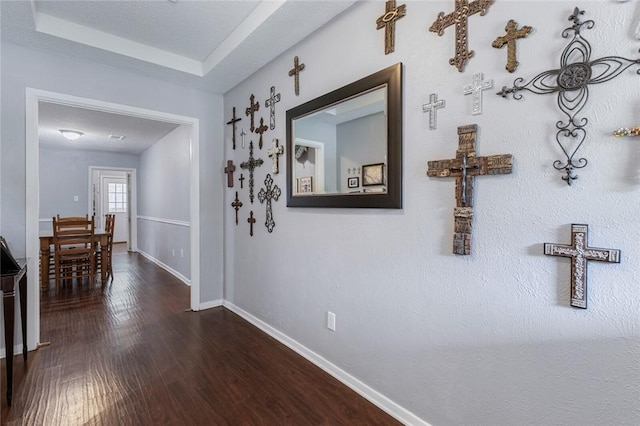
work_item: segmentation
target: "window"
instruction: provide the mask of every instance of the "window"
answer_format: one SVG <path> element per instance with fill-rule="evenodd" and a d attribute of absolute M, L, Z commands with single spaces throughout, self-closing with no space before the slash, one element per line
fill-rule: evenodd
<path fill-rule="evenodd" d="M 127 212 L 127 191 L 126 184 L 120 183 L 108 183 L 108 212 L 110 213 Z"/>

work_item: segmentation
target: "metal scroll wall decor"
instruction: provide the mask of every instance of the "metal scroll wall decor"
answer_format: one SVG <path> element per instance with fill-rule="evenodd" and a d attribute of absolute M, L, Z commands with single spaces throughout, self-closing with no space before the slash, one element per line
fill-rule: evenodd
<path fill-rule="evenodd" d="M 270 108 L 270 129 L 273 130 L 275 129 L 275 104 L 281 100 L 281 96 L 280 93 L 276 94 L 275 91 L 275 86 L 272 86 L 270 90 L 270 96 L 265 102 L 265 108 Z"/>
<path fill-rule="evenodd" d="M 505 45 L 507 45 L 507 63 L 505 67 L 509 73 L 513 73 L 519 64 L 516 58 L 516 40 L 520 38 L 524 38 L 531 33 L 532 27 L 528 26 L 524 26 L 517 30 L 517 23 L 513 20 L 509 20 L 505 28 L 506 34 L 495 39 L 492 44 L 492 47 L 497 48 L 501 48 Z"/>
<path fill-rule="evenodd" d="M 599 261 L 611 263 L 620 263 L 620 250 L 616 249 L 611 249 L 593 248 L 588 246 L 588 225 L 582 224 L 572 224 L 571 228 L 572 238 L 572 243 L 569 245 L 564 245 L 549 243 L 544 244 L 544 255 L 567 257 L 571 259 L 571 306 L 584 309 L 587 309 L 587 269 L 588 261 Z"/>
<path fill-rule="evenodd" d="M 439 100 L 437 99 L 438 95 L 435 93 L 431 93 L 429 96 L 429 103 L 421 105 L 424 113 L 429 113 L 429 127 L 432 131 L 437 128 L 437 109 L 444 108 L 445 106 L 445 100 L 441 99 Z"/>
<path fill-rule="evenodd" d="M 590 85 L 602 83 L 612 80 L 631 66 L 640 64 L 640 59 L 630 59 L 617 56 L 609 56 L 591 61 L 591 44 L 580 35 L 583 28 L 590 29 L 594 27 L 594 21 L 590 20 L 582 22 L 580 18 L 584 12 L 576 7 L 569 19 L 574 24 L 562 31 L 562 38 L 568 38 L 572 32 L 574 36 L 561 55 L 561 68 L 542 72 L 525 84 L 523 78 L 514 79 L 513 87 L 508 88 L 504 86 L 497 94 L 505 98 L 510 94 L 517 100 L 522 99 L 521 91 L 525 90 L 537 94 L 545 94 L 558 93 L 558 106 L 567 117 L 566 121 L 561 120 L 556 123 L 557 130 L 556 141 L 565 155 L 566 160 L 556 160 L 553 164 L 554 168 L 564 172 L 563 180 L 569 185 L 577 178 L 573 170 L 585 167 L 588 162 L 586 158 L 574 158 L 586 138 L 586 126 L 589 120 L 585 117 L 577 117 L 587 103 Z"/>
<path fill-rule="evenodd" d="M 267 174 L 264 182 L 265 184 L 265 188 L 261 188 L 260 192 L 257 194 L 261 204 L 266 201 L 266 218 L 265 225 L 269 233 L 271 233 L 275 226 L 275 221 L 273 220 L 272 207 L 272 201 L 277 201 L 281 194 L 281 189 L 277 185 L 273 185 L 273 180 L 270 174 Z"/>
<path fill-rule="evenodd" d="M 304 70 L 305 66 L 305 64 L 299 64 L 299 60 L 298 56 L 294 56 L 294 68 L 291 69 L 288 74 L 291 78 L 292 75 L 294 78 L 294 87 L 295 95 L 298 96 L 299 94 L 299 73 Z"/>
<path fill-rule="evenodd" d="M 259 158 L 255 160 L 254 155 L 253 143 L 254 142 L 250 141 L 249 146 L 249 160 L 240 164 L 240 167 L 249 171 L 249 194 L 250 202 L 253 203 L 254 199 L 254 172 L 255 168 L 260 166 L 263 164 L 263 160 Z"/>
<path fill-rule="evenodd" d="M 240 121 L 242 119 L 236 117 L 236 109 L 237 108 L 233 107 L 233 113 L 232 117 L 230 121 L 225 124 L 230 125 L 232 125 L 232 147 L 235 151 L 236 147 L 236 122 Z"/>
<path fill-rule="evenodd" d="M 385 55 L 394 52 L 395 48 L 395 21 L 405 16 L 406 14 L 406 5 L 403 5 L 396 7 L 396 0 L 388 0 L 385 4 L 385 13 L 376 20 L 377 30 L 384 28 L 385 30 Z"/>

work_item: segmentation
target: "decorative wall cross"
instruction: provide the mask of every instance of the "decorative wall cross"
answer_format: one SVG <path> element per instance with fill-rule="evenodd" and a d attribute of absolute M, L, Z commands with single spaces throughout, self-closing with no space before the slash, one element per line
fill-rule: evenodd
<path fill-rule="evenodd" d="M 235 199 L 231 204 L 231 205 L 235 210 L 235 220 L 237 226 L 238 224 L 238 214 L 239 208 L 243 206 L 243 203 L 239 200 L 238 195 L 238 191 L 236 191 L 235 195 Z"/>
<path fill-rule="evenodd" d="M 455 56 L 449 60 L 449 63 L 457 68 L 459 72 L 463 71 L 468 60 L 474 56 L 474 51 L 468 51 L 468 32 L 467 28 L 468 22 L 468 17 L 478 13 L 482 16 L 485 15 L 490 6 L 494 3 L 494 0 L 477 0 L 470 2 L 467 0 L 455 0 L 455 10 L 446 16 L 444 12 L 440 12 L 437 17 L 429 29 L 429 31 L 437 33 L 439 37 L 442 36 L 446 28 L 455 24 Z"/>
<path fill-rule="evenodd" d="M 508 174 L 512 172 L 512 154 L 506 154 L 483 157 L 476 157 L 475 148 L 477 132 L 477 124 L 458 127 L 458 148 L 455 159 L 428 161 L 428 167 L 427 176 L 436 177 L 448 177 L 452 176 L 456 178 L 456 206 L 454 210 L 454 218 L 455 226 L 453 244 L 453 254 L 466 255 L 471 254 L 471 237 L 473 213 L 473 186 L 475 176 L 485 175 Z"/>
<path fill-rule="evenodd" d="M 497 94 L 505 98 L 510 94 L 516 101 L 524 97 L 518 92 L 525 90 L 537 94 L 547 94 L 558 93 L 558 105 L 567 118 L 566 122 L 561 120 L 556 123 L 556 140 L 567 160 L 556 160 L 553 164 L 554 168 L 564 172 L 563 180 L 569 185 L 577 178 L 573 170 L 585 167 L 588 163 L 585 158 L 573 159 L 586 138 L 586 126 L 589 120 L 585 117 L 577 118 L 578 113 L 583 109 L 588 100 L 589 85 L 603 83 L 611 80 L 633 65 L 640 65 L 640 58 L 634 60 L 616 56 L 609 56 L 594 60 L 590 59 L 592 46 L 581 35 L 581 28 L 591 29 L 596 24 L 591 20 L 580 22 L 580 15 L 585 13 L 576 7 L 569 19 L 574 24 L 562 32 L 562 36 L 567 39 L 573 31 L 573 38 L 563 51 L 561 58 L 561 68 L 542 72 L 523 85 L 524 78 L 516 78 L 511 88 L 504 87 Z M 640 74 L 640 69 L 636 72 Z"/>
<path fill-rule="evenodd" d="M 247 220 L 250 226 L 250 235 L 252 238 L 253 234 L 253 226 L 256 221 L 256 220 L 253 216 L 253 211 L 250 211 L 250 216 Z"/>
<path fill-rule="evenodd" d="M 242 173 L 241 174 L 239 180 L 241 185 L 241 189 L 243 189 L 243 183 L 245 179 Z"/>
<path fill-rule="evenodd" d="M 299 73 L 305 68 L 305 64 L 299 64 L 299 60 L 298 56 L 294 56 L 294 68 L 290 70 L 288 74 L 290 77 L 294 75 L 294 83 L 295 95 L 298 96 L 299 94 Z"/>
<path fill-rule="evenodd" d="M 281 100 L 280 93 L 275 94 L 275 86 L 272 86 L 270 90 L 270 96 L 265 102 L 265 108 L 270 108 L 270 129 L 273 130 L 275 129 L 275 104 Z"/>
<path fill-rule="evenodd" d="M 429 103 L 422 105 L 423 112 L 429 112 L 429 128 L 433 130 L 437 128 L 437 109 L 444 108 L 445 104 L 445 100 L 437 100 L 437 94 L 432 92 L 429 96 Z"/>
<path fill-rule="evenodd" d="M 256 97 L 252 94 L 251 93 L 250 100 L 250 107 L 247 107 L 245 111 L 246 115 L 246 116 L 250 116 L 250 131 L 253 132 L 255 128 L 254 123 L 254 113 L 258 111 L 260 106 L 260 104 L 254 102 L 255 98 Z"/>
<path fill-rule="evenodd" d="M 493 80 L 482 80 L 483 76 L 481 72 L 473 75 L 473 79 L 472 83 L 467 85 L 463 86 L 463 91 L 464 95 L 472 94 L 473 101 L 472 114 L 477 115 L 482 113 L 482 91 L 493 87 Z"/>
<path fill-rule="evenodd" d="M 284 153 L 284 147 L 279 144 L 279 139 L 273 139 L 271 148 L 267 151 L 268 155 L 272 160 L 272 171 L 275 175 L 279 173 L 279 156 Z"/>
<path fill-rule="evenodd" d="M 405 16 L 406 12 L 406 5 L 403 5 L 396 7 L 396 0 L 388 0 L 385 4 L 385 14 L 379 17 L 376 22 L 378 30 L 384 28 L 385 30 L 385 55 L 394 52 L 395 46 L 395 21 Z"/>
<path fill-rule="evenodd" d="M 567 257 L 571 258 L 571 306 L 584 309 L 587 309 L 587 271 L 588 261 L 601 261 L 611 263 L 620 263 L 620 250 L 616 249 L 610 249 L 592 248 L 588 246 L 588 225 L 580 224 L 571 224 L 572 240 L 571 245 L 564 245 L 549 243 L 544 244 L 544 255 Z"/>
<path fill-rule="evenodd" d="M 524 26 L 520 29 L 517 29 L 517 23 L 513 20 L 509 20 L 505 28 L 506 35 L 498 37 L 493 41 L 492 46 L 495 48 L 502 48 L 506 43 L 507 47 L 507 63 L 505 68 L 511 73 L 514 72 L 519 64 L 516 58 L 516 40 L 520 38 L 524 38 L 533 31 L 531 26 Z"/>
<path fill-rule="evenodd" d="M 244 150 L 245 146 L 245 138 L 244 138 L 247 134 L 243 127 L 240 134 L 242 138 L 242 147 Z"/>
<path fill-rule="evenodd" d="M 249 170 L 249 194 L 250 202 L 253 203 L 254 197 L 254 172 L 255 168 L 260 166 L 264 163 L 262 159 L 255 159 L 253 153 L 253 143 L 254 142 L 250 141 L 249 148 L 249 160 L 240 164 L 240 168 Z"/>
<path fill-rule="evenodd" d="M 263 133 L 265 133 L 269 128 L 268 126 L 264 124 L 264 120 L 261 116 L 260 122 L 260 126 L 256 128 L 255 129 L 255 133 L 260 135 L 259 140 L 259 149 L 262 149 L 263 145 Z"/>
<path fill-rule="evenodd" d="M 224 169 L 224 171 L 227 175 L 228 183 L 227 181 L 227 186 L 229 187 L 233 187 L 234 185 L 233 178 L 233 174 L 237 167 L 233 164 L 233 160 L 227 160 L 227 165 Z"/>
<path fill-rule="evenodd" d="M 232 125 L 233 126 L 232 135 L 232 144 L 234 151 L 236 148 L 236 122 L 240 121 L 242 119 L 240 118 L 236 118 L 236 109 L 237 108 L 233 107 L 233 114 L 232 118 L 229 122 L 225 123 L 228 125 Z"/>
<path fill-rule="evenodd" d="M 266 188 L 261 188 L 258 197 L 261 203 L 264 203 L 266 200 L 266 218 L 265 225 L 269 233 L 271 233 L 275 227 L 275 223 L 273 219 L 272 208 L 272 200 L 276 202 L 281 194 L 280 188 L 276 185 L 272 186 L 273 184 L 273 180 L 270 174 L 267 174 L 264 182 Z"/>

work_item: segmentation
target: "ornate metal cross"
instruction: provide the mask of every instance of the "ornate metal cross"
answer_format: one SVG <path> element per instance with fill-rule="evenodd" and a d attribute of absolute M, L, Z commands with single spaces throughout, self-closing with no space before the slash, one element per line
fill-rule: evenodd
<path fill-rule="evenodd" d="M 241 174 L 239 180 L 241 185 L 241 189 L 243 189 L 243 183 L 245 179 L 242 173 Z"/>
<path fill-rule="evenodd" d="M 423 112 L 429 112 L 429 129 L 437 129 L 437 109 L 444 108 L 445 104 L 445 100 L 437 100 L 437 94 L 432 92 L 429 96 L 429 103 L 422 105 Z"/>
<path fill-rule="evenodd" d="M 255 129 L 255 133 L 260 135 L 259 140 L 259 149 L 262 149 L 263 145 L 263 133 L 265 133 L 269 128 L 268 126 L 264 124 L 264 120 L 261 116 L 260 122 L 260 126 L 256 128 Z"/>
<path fill-rule="evenodd" d="M 394 52 L 395 44 L 395 21 L 405 16 L 406 12 L 406 5 L 403 5 L 396 7 L 396 0 L 388 0 L 385 4 L 385 14 L 379 17 L 376 22 L 378 30 L 384 28 L 385 30 L 385 55 Z"/>
<path fill-rule="evenodd" d="M 235 195 L 235 199 L 231 204 L 231 205 L 235 210 L 235 220 L 237 226 L 238 224 L 238 214 L 239 208 L 243 206 L 243 203 L 239 200 L 238 195 L 238 191 L 236 191 Z"/>
<path fill-rule="evenodd" d="M 571 224 L 572 240 L 572 245 L 564 245 L 549 243 L 544 244 L 544 255 L 567 257 L 571 258 L 571 306 L 584 309 L 587 309 L 587 269 L 588 261 L 601 261 L 611 263 L 620 263 L 620 250 L 616 249 L 610 249 L 592 248 L 588 246 L 588 225 L 580 224 Z"/>
<path fill-rule="evenodd" d="M 247 220 L 250 226 L 250 235 L 252 238 L 253 234 L 253 226 L 256 221 L 256 220 L 253 216 L 253 211 L 250 211 L 250 216 Z"/>
<path fill-rule="evenodd" d="M 275 94 L 275 86 L 272 86 L 270 90 L 270 96 L 265 102 L 265 108 L 270 108 L 270 126 L 271 130 L 275 129 L 275 104 L 281 100 L 280 93 Z"/>
<path fill-rule="evenodd" d="M 508 174 L 512 172 L 512 155 L 508 154 L 480 157 L 475 157 L 475 147 L 477 132 L 477 125 L 458 126 L 458 148 L 455 159 L 428 161 L 428 167 L 427 176 L 436 177 L 448 177 L 452 176 L 456 178 L 456 206 L 454 210 L 454 227 L 453 254 L 466 255 L 471 254 L 471 237 L 473 213 L 473 186 L 475 176 L 503 174 Z"/>
<path fill-rule="evenodd" d="M 468 17 L 478 13 L 482 16 L 485 15 L 490 6 L 494 3 L 494 0 L 477 0 L 470 2 L 467 0 L 455 0 L 455 10 L 446 16 L 444 12 L 439 12 L 437 18 L 428 30 L 442 36 L 445 29 L 455 23 L 455 56 L 449 60 L 449 63 L 457 68 L 459 72 L 463 71 L 468 60 L 474 56 L 474 51 L 468 51 L 468 32 L 467 27 L 468 21 Z"/>
<path fill-rule="evenodd" d="M 561 120 L 556 123 L 556 140 L 567 160 L 556 160 L 553 164 L 554 168 L 565 173 L 562 178 L 569 186 L 577 177 L 573 170 L 585 167 L 588 163 L 585 158 L 573 159 L 586 138 L 586 126 L 589 120 L 585 117 L 577 118 L 578 113 L 587 105 L 589 85 L 603 83 L 611 80 L 633 65 L 640 65 L 640 58 L 635 60 L 616 56 L 609 56 L 594 60 L 590 59 L 592 46 L 581 35 L 581 28 L 591 29 L 596 24 L 591 20 L 580 22 L 580 15 L 585 13 L 576 7 L 569 19 L 574 24 L 562 32 L 562 38 L 568 38 L 573 31 L 573 38 L 563 51 L 561 58 L 561 68 L 542 72 L 523 85 L 524 78 L 516 78 L 511 88 L 504 87 L 497 94 L 505 98 L 510 94 L 516 101 L 524 97 L 518 92 L 525 90 L 537 94 L 547 94 L 558 93 L 558 105 L 567 118 L 566 122 Z M 640 74 L 640 69 L 636 72 Z"/>
<path fill-rule="evenodd" d="M 253 203 L 254 197 L 254 172 L 255 168 L 260 166 L 264 163 L 262 159 L 255 159 L 253 153 L 253 143 L 254 142 L 250 141 L 249 148 L 249 160 L 240 164 L 240 168 L 249 170 L 249 194 L 250 202 Z"/>
<path fill-rule="evenodd" d="M 517 23 L 513 20 L 509 20 L 505 28 L 506 35 L 498 37 L 493 41 L 492 46 L 495 48 L 502 48 L 506 43 L 507 47 L 507 63 L 505 68 L 511 73 L 514 72 L 519 64 L 516 58 L 516 40 L 520 38 L 524 38 L 533 31 L 531 26 L 524 26 L 520 29 L 517 29 Z"/>
<path fill-rule="evenodd" d="M 290 70 L 288 74 L 290 77 L 294 75 L 294 83 L 295 95 L 298 96 L 299 94 L 299 73 L 305 68 L 305 64 L 299 64 L 299 60 L 298 56 L 294 56 L 294 68 Z"/>
<path fill-rule="evenodd" d="M 227 186 L 230 187 L 230 188 L 234 186 L 233 178 L 233 174 L 237 167 L 233 164 L 233 160 L 227 160 L 227 165 L 224 169 L 224 171 L 227 175 L 228 183 L 227 181 Z"/>
<path fill-rule="evenodd" d="M 279 173 L 279 156 L 284 153 L 284 147 L 279 145 L 279 139 L 273 139 L 271 148 L 267 151 L 268 155 L 272 160 L 272 171 L 275 175 Z"/>
<path fill-rule="evenodd" d="M 232 135 L 232 144 L 234 151 L 236 148 L 236 122 L 240 121 L 242 119 L 240 118 L 236 118 L 236 109 L 237 108 L 233 107 L 233 114 L 232 118 L 229 122 L 225 123 L 228 125 L 232 125 L 233 126 Z"/>
<path fill-rule="evenodd" d="M 463 86 L 463 91 L 464 95 L 472 94 L 473 99 L 473 103 L 472 114 L 477 115 L 482 113 L 482 91 L 493 87 L 493 80 L 482 80 L 483 76 L 481 72 L 473 75 L 473 83 Z"/>
<path fill-rule="evenodd" d="M 258 197 L 261 203 L 264 203 L 266 200 L 266 217 L 265 226 L 270 234 L 275 226 L 275 223 L 273 219 L 272 208 L 272 200 L 276 202 L 281 194 L 280 188 L 276 185 L 272 186 L 273 184 L 273 180 L 270 174 L 267 174 L 264 182 L 266 188 L 261 188 Z"/>
<path fill-rule="evenodd" d="M 247 107 L 245 111 L 246 115 L 246 116 L 250 116 L 250 131 L 253 132 L 255 128 L 254 123 L 254 113 L 258 111 L 260 106 L 260 104 L 254 102 L 255 98 L 256 97 L 252 94 L 251 93 L 250 100 L 250 107 Z"/>

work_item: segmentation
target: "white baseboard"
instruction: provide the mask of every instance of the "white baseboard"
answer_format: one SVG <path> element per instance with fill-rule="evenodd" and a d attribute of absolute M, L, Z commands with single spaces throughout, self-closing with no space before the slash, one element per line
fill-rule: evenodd
<path fill-rule="evenodd" d="M 261 320 L 231 303 L 225 300 L 223 306 L 241 317 L 305 358 L 350 388 L 397 420 L 406 425 L 411 425 L 430 426 L 429 424 L 412 413 L 378 392 L 329 361 L 283 333 Z"/>
<path fill-rule="evenodd" d="M 165 264 L 149 254 L 139 249 L 136 251 L 144 257 L 156 264 L 168 272 L 173 275 L 189 287 L 191 285 L 190 280 L 180 273 L 174 269 Z"/>
<path fill-rule="evenodd" d="M 14 346 L 14 351 L 13 355 L 15 359 L 18 355 L 22 356 L 23 345 L 19 344 Z M 0 359 L 5 359 L 6 357 L 6 350 L 4 347 L 0 348 Z"/>
<path fill-rule="evenodd" d="M 217 299 L 219 300 L 215 300 L 199 304 L 199 310 L 201 310 L 213 308 L 223 306 L 224 301 L 221 299 Z"/>

